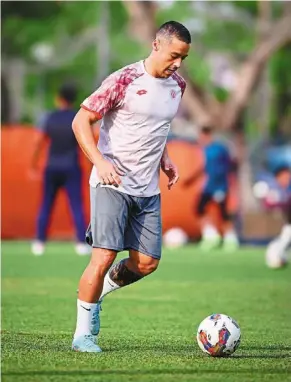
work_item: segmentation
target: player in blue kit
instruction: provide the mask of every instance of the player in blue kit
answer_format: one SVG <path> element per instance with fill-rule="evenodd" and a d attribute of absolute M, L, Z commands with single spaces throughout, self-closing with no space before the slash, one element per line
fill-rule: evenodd
<path fill-rule="evenodd" d="M 221 241 L 220 235 L 217 229 L 212 223 L 206 212 L 207 205 L 213 200 L 219 206 L 221 216 L 224 226 L 223 244 L 225 249 L 232 250 L 238 247 L 238 239 L 233 227 L 232 217 L 229 213 L 227 207 L 227 201 L 229 194 L 229 179 L 230 175 L 233 170 L 233 163 L 228 148 L 221 142 L 214 139 L 213 134 L 213 128 L 206 126 L 200 129 L 198 141 L 202 148 L 204 153 L 204 166 L 184 181 L 184 186 L 188 186 L 198 179 L 202 174 L 206 174 L 207 178 L 198 204 L 197 213 L 201 219 L 201 229 L 202 235 L 201 248 L 205 250 L 209 250 L 219 245 Z"/>
<path fill-rule="evenodd" d="M 287 251 L 291 244 L 291 170 L 289 166 L 283 164 L 274 171 L 275 178 L 278 186 L 280 187 L 281 195 L 282 199 L 280 205 L 282 213 L 285 219 L 285 223 L 284 223 L 278 236 L 271 241 L 268 245 L 266 251 L 265 258 L 267 266 L 271 268 L 280 268 L 287 264 Z"/>
<path fill-rule="evenodd" d="M 43 181 L 42 200 L 37 222 L 37 230 L 36 239 L 32 244 L 31 250 L 34 255 L 42 255 L 45 250 L 45 244 L 47 237 L 47 232 L 49 221 L 55 200 L 58 192 L 61 188 L 65 189 L 68 196 L 77 234 L 77 242 L 75 246 L 76 252 L 80 255 L 90 254 L 90 248 L 84 243 L 84 239 L 86 227 L 85 223 L 81 193 L 81 170 L 78 152 L 79 151 L 77 142 L 71 128 L 72 122 L 76 114 L 73 105 L 77 96 L 76 88 L 72 85 L 67 84 L 61 87 L 56 98 L 56 109 L 44 116 L 37 126 L 39 133 L 34 145 L 30 172 L 34 177 L 38 172 L 38 160 L 41 152 L 48 139 L 50 143 L 48 157 L 43 176 Z"/>

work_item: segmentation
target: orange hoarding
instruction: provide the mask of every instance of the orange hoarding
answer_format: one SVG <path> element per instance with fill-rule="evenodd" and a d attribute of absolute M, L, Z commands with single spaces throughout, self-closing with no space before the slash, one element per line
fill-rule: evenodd
<path fill-rule="evenodd" d="M 41 178 L 32 180 L 29 174 L 29 166 L 31 158 L 34 135 L 38 133 L 34 129 L 26 127 L 2 128 L 2 191 L 1 195 L 2 207 L 2 238 L 8 239 L 27 238 L 33 238 L 35 234 L 37 213 L 41 200 L 41 191 L 42 183 Z M 179 182 L 171 191 L 167 191 L 167 179 L 163 174 L 161 179 L 162 201 L 162 218 L 164 231 L 172 227 L 181 227 L 192 237 L 199 235 L 199 225 L 194 213 L 194 208 L 203 183 L 203 179 L 186 190 Z M 190 143 L 179 141 L 171 141 L 168 145 L 168 149 L 173 162 L 177 164 L 182 179 L 186 177 L 202 164 L 203 158 L 202 154 L 198 147 Z M 70 239 L 74 237 L 74 229 L 67 199 L 65 194 L 62 190 L 57 197 L 53 211 L 49 231 L 49 239 Z M 83 188 L 84 204 L 86 220 L 89 221 L 89 198 L 88 179 L 91 168 L 89 161 L 81 153 L 83 173 Z M 234 209 L 237 201 L 232 196 L 230 208 Z M 217 218 L 217 211 L 212 207 L 213 216 Z M 41 161 L 43 167 L 45 160 L 45 153 Z"/>

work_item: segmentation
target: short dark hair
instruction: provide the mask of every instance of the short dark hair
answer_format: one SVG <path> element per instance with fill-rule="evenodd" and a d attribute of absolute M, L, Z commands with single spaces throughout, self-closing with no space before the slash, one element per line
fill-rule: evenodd
<path fill-rule="evenodd" d="M 201 127 L 200 130 L 201 133 L 207 135 L 211 135 L 214 131 L 213 127 L 209 125 L 205 125 Z"/>
<path fill-rule="evenodd" d="M 273 172 L 276 178 L 278 176 L 283 172 L 291 172 L 291 167 L 284 163 L 284 164 L 277 165 L 273 170 Z"/>
<path fill-rule="evenodd" d="M 68 84 L 63 84 L 59 89 L 58 93 L 59 97 L 66 101 L 67 103 L 72 104 L 76 101 L 77 95 L 77 89 L 75 85 L 71 83 L 66 83 Z"/>
<path fill-rule="evenodd" d="M 173 37 L 173 36 L 186 43 L 189 44 L 191 43 L 191 36 L 189 31 L 185 26 L 178 22 L 174 21 L 168 21 L 161 25 L 157 32 L 157 35 L 163 35 L 169 38 Z"/>

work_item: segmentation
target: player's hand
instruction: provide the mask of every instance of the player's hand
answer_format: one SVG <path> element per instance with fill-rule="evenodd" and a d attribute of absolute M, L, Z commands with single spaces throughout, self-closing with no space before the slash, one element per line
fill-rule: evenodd
<path fill-rule="evenodd" d="M 98 175 L 100 180 L 100 183 L 104 185 L 112 185 L 116 187 L 117 187 L 121 184 L 121 180 L 120 176 L 124 175 L 125 174 L 121 171 L 115 166 L 110 162 L 104 159 L 102 159 L 96 166 Z"/>
<path fill-rule="evenodd" d="M 161 168 L 168 178 L 168 189 L 170 190 L 172 186 L 178 182 L 179 178 L 178 170 L 176 166 L 173 164 L 169 158 L 165 159 L 167 160 L 162 160 L 161 163 Z"/>

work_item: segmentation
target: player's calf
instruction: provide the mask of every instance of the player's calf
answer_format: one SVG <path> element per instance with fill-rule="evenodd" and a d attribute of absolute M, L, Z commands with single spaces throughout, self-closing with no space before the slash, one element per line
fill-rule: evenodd
<path fill-rule="evenodd" d="M 129 263 L 130 259 L 128 258 L 120 261 L 112 266 L 105 276 L 103 285 L 103 289 L 100 297 L 98 303 L 94 307 L 93 313 L 92 315 L 90 329 L 92 335 L 97 336 L 100 330 L 100 316 L 101 304 L 105 296 L 115 290 L 125 286 L 133 283 L 143 278 L 145 276 L 136 270 L 132 271 L 129 267 Z M 153 270 L 148 268 L 147 271 L 149 272 Z"/>

